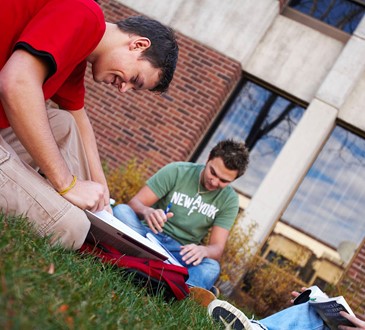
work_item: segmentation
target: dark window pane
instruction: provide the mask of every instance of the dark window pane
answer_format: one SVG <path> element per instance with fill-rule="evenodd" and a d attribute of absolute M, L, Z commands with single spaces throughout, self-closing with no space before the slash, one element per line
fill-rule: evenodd
<path fill-rule="evenodd" d="M 348 0 L 291 0 L 289 6 L 305 14 L 315 18 L 350 34 L 352 34 L 358 25 L 365 13 L 365 5 L 360 2 Z"/>
<path fill-rule="evenodd" d="M 240 91 L 200 156 L 198 162 L 202 163 L 206 161 L 209 151 L 220 141 L 224 139 L 231 138 L 245 140 L 250 148 L 250 164 L 245 175 L 237 180 L 233 184 L 234 188 L 248 196 L 252 196 L 258 187 L 304 112 L 303 108 L 265 88 L 247 80 Z"/>

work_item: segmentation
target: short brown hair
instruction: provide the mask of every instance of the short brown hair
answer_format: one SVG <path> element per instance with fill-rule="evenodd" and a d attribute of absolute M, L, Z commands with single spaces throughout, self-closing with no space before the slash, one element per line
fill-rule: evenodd
<path fill-rule="evenodd" d="M 226 168 L 230 170 L 237 170 L 238 172 L 237 178 L 238 177 L 242 176 L 245 172 L 247 168 L 249 161 L 249 152 L 244 142 L 235 141 L 232 139 L 228 139 L 219 142 L 210 152 L 208 159 L 208 161 L 215 158 L 220 157 L 223 161 Z"/>

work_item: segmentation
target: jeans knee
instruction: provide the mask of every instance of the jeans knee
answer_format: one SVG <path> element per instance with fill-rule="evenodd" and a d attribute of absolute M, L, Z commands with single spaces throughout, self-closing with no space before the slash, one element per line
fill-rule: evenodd
<path fill-rule="evenodd" d="M 140 220 L 135 212 L 129 205 L 125 204 L 119 204 L 113 208 L 113 215 L 121 221 L 127 224 L 140 224 Z"/>
<path fill-rule="evenodd" d="M 220 264 L 217 260 L 208 258 L 207 259 L 206 257 L 204 261 L 211 270 L 217 273 L 220 273 L 221 267 L 220 269 Z"/>
<path fill-rule="evenodd" d="M 121 214 L 127 212 L 129 212 L 133 211 L 131 207 L 129 205 L 125 204 L 119 204 L 113 207 L 113 213 L 116 217 L 116 214 Z"/>
<path fill-rule="evenodd" d="M 189 278 L 187 282 L 190 286 L 198 286 L 204 288 L 208 290 L 213 286 L 219 277 L 220 271 L 220 266 L 219 262 L 213 259 L 208 258 L 204 258 L 202 262 L 196 266 L 192 266 L 188 267 L 189 274 Z"/>

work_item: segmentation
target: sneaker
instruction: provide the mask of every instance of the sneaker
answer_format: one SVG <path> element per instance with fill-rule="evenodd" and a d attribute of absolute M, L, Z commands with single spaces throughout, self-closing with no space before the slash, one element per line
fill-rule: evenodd
<path fill-rule="evenodd" d="M 214 286 L 212 286 L 213 287 L 209 290 L 216 296 L 214 297 L 218 298 L 220 294 L 220 291 L 218 287 Z"/>
<path fill-rule="evenodd" d="M 251 323 L 251 321 L 246 317 L 244 313 L 229 303 L 221 300 L 216 299 L 210 303 L 208 307 L 208 312 L 211 317 L 216 321 L 223 325 L 226 330 L 232 330 L 230 329 L 241 330 L 250 330 L 263 329 L 257 324 Z"/>
<path fill-rule="evenodd" d="M 190 294 L 190 298 L 195 301 L 200 305 L 204 307 L 207 307 L 212 301 L 216 299 L 216 296 L 210 291 L 200 287 L 191 287 L 189 288 Z"/>

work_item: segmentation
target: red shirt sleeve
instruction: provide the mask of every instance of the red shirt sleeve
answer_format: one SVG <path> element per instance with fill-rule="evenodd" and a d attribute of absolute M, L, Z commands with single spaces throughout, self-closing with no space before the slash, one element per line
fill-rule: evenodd
<path fill-rule="evenodd" d="M 43 88 L 45 99 L 51 98 L 64 109 L 75 110 L 83 107 L 85 91 L 84 84 L 84 77 L 86 66 L 86 59 L 99 43 L 105 31 L 105 19 L 99 6 L 96 2 L 88 0 L 53 0 L 46 3 L 28 23 L 18 40 L 18 45 L 24 44 L 28 45 L 38 53 L 44 53 L 51 56 L 50 67 L 51 75 L 45 83 Z"/>

